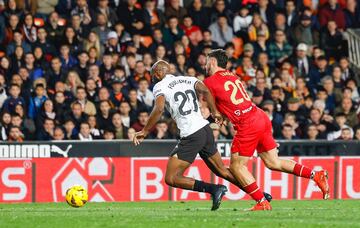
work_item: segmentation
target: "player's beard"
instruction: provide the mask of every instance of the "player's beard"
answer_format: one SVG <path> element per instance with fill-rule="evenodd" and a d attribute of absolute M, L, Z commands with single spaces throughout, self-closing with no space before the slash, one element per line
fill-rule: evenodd
<path fill-rule="evenodd" d="M 153 76 L 152 79 L 152 83 L 155 84 L 159 82 L 160 81 L 157 77 Z"/>
<path fill-rule="evenodd" d="M 212 76 L 210 74 L 210 70 L 208 66 L 206 64 L 205 66 L 205 70 L 206 76 Z"/>

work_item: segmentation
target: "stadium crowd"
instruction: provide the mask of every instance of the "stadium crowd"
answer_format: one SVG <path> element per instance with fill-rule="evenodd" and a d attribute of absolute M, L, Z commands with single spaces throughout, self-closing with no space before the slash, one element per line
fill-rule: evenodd
<path fill-rule="evenodd" d="M 321 0 L 317 1 L 299 0 L 97 0 L 0 0 L 0 93 L 1 121 L 0 138 L 5 141 L 78 139 L 83 140 L 106 139 L 129 139 L 146 124 L 154 101 L 152 91 L 153 83 L 149 74 L 152 63 L 160 59 L 170 61 L 172 74 L 192 76 L 202 80 L 206 77 L 205 66 L 207 53 L 214 48 L 223 48 L 229 56 L 228 68 L 237 74 L 246 87 L 254 103 L 267 112 L 273 124 L 273 132 L 276 139 L 317 139 L 342 140 L 360 139 L 359 74 L 350 65 L 347 55 L 347 43 L 343 36 L 347 28 L 360 28 L 360 0 Z M 178 137 L 176 125 L 167 112 L 148 137 L 155 139 L 170 139 Z M 211 124 L 216 139 L 232 138 L 234 131 L 230 124 L 221 127 Z M 206 103 L 202 102 L 201 110 L 205 118 L 212 119 Z"/>

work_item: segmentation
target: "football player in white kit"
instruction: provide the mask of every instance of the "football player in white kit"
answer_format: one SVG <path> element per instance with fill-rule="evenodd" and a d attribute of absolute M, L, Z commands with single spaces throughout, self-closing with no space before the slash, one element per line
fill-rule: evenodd
<path fill-rule="evenodd" d="M 193 163 L 198 153 L 214 174 L 225 179 L 241 188 L 239 184 L 229 170 L 223 163 L 216 147 L 212 131 L 209 126 L 209 122 L 202 117 L 199 105 L 198 94 L 202 94 L 207 102 L 213 117 L 219 125 L 222 121 L 222 117 L 216 108 L 214 100 L 211 94 L 205 85 L 195 77 L 175 76 L 168 74 L 169 70 L 169 64 L 165 61 L 159 60 L 152 66 L 150 74 L 153 78 L 159 81 L 154 87 L 153 91 L 155 98 L 155 104 L 149 119 L 147 123 L 142 130 L 136 133 L 133 139 L 134 145 L 139 145 L 148 134 L 149 130 L 154 126 L 162 115 L 165 107 L 170 113 L 172 117 L 176 122 L 177 126 L 180 130 L 180 141 L 171 153 L 168 163 L 165 177 L 165 181 L 169 186 L 211 194 L 213 202 L 211 210 L 215 210 L 219 208 L 222 198 L 227 191 L 226 186 L 208 183 L 188 177 L 183 176 L 185 170 Z M 265 197 L 271 199 L 270 195 L 264 193 Z"/>

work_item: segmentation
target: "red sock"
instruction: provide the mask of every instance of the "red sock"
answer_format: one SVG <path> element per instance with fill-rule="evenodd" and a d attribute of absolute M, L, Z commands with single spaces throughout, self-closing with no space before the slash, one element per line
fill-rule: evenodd
<path fill-rule="evenodd" d="M 261 192 L 259 187 L 257 186 L 256 182 L 253 182 L 253 183 L 244 187 L 244 191 L 251 196 L 254 200 L 258 202 L 259 201 L 261 201 L 264 197 L 263 193 Z"/>
<path fill-rule="evenodd" d="M 293 173 L 294 175 L 306 178 L 310 178 L 311 176 L 311 172 L 313 171 L 309 168 L 300 164 L 296 163 L 294 167 Z"/>

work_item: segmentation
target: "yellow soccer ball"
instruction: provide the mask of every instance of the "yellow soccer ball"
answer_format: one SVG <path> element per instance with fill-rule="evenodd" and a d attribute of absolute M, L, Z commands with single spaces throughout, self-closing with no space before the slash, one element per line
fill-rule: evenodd
<path fill-rule="evenodd" d="M 66 201 L 70 206 L 78 208 L 84 206 L 88 200 L 88 195 L 87 190 L 83 187 L 79 185 L 75 185 L 71 187 L 66 191 Z"/>

